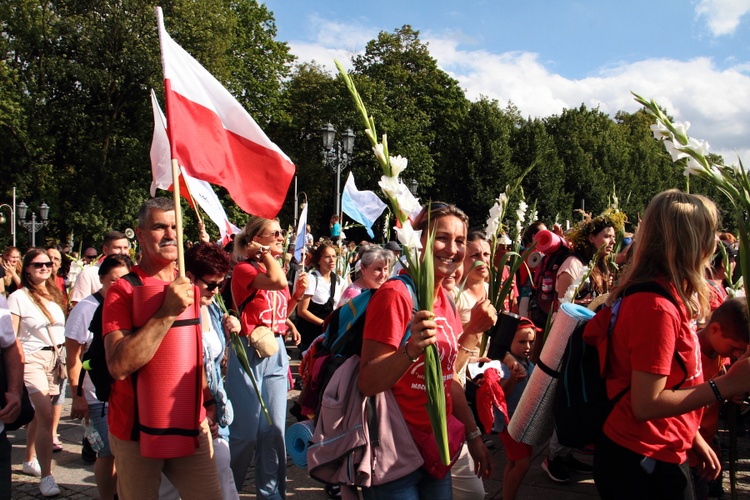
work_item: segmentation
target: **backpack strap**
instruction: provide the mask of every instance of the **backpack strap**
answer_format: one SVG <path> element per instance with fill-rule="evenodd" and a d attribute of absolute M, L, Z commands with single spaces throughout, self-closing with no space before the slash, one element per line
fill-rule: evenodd
<path fill-rule="evenodd" d="M 131 441 L 138 441 L 140 436 L 140 423 L 138 413 L 137 382 L 137 378 L 138 370 L 132 373 L 130 377 L 133 390 L 134 423 L 131 432 Z M 133 287 L 143 286 L 143 283 L 140 277 L 133 270 L 121 277 L 124 279 Z M 133 328 L 133 333 L 139 328 Z"/>
<path fill-rule="evenodd" d="M 649 281 L 650 282 L 639 283 L 631 286 L 624 290 L 621 296 L 615 302 L 612 306 L 610 321 L 607 333 L 607 336 L 611 338 L 623 298 L 627 296 L 642 292 L 648 292 L 655 293 L 669 300 L 679 312 L 679 304 L 673 295 L 657 282 Z M 673 356 L 684 373 L 682 380 L 671 389 L 673 390 L 679 389 L 687 379 L 687 368 L 684 361 L 675 349 Z M 614 397 L 610 402 L 612 409 L 622 397 L 630 390 L 630 386 L 627 386 Z"/>
<path fill-rule="evenodd" d="M 135 287 L 139 286 L 143 286 L 143 283 L 139 275 L 134 272 L 133 270 L 122 276 L 122 279 L 125 279 L 131 286 Z"/>
<path fill-rule="evenodd" d="M 378 425 L 379 418 L 377 414 L 374 401 L 374 397 L 368 397 L 366 401 L 366 407 L 368 426 L 368 434 L 370 447 L 375 447 L 380 445 Z M 412 302 L 412 317 L 409 322 L 401 342 L 401 345 L 405 344 L 411 336 L 411 326 L 413 321 L 413 317 L 418 310 L 418 298 L 416 292 L 416 286 L 412 278 L 407 274 L 404 273 L 390 279 L 401 281 L 409 291 Z M 455 312 L 455 303 L 453 306 Z"/>

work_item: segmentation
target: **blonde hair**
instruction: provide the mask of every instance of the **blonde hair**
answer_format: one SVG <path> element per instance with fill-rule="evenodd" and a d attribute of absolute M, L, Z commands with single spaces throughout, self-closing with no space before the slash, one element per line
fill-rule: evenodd
<path fill-rule="evenodd" d="M 673 189 L 657 194 L 649 203 L 639 228 L 634 244 L 632 261 L 607 301 L 611 303 L 629 286 L 650 281 L 661 276 L 669 280 L 674 286 L 692 318 L 698 318 L 709 312 L 709 291 L 704 278 L 716 245 L 716 232 L 719 222 L 719 214 L 716 205 L 705 196 L 689 194 Z"/>
<path fill-rule="evenodd" d="M 273 219 L 268 219 L 257 216 L 252 216 L 244 228 L 235 238 L 233 254 L 234 257 L 237 262 L 247 260 L 247 249 L 254 237 L 258 235 L 274 221 L 278 222 L 279 218 Z"/>

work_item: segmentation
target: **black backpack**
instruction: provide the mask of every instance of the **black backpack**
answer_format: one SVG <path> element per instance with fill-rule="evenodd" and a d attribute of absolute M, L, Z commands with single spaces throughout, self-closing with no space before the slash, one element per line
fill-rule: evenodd
<path fill-rule="evenodd" d="M 575 448 L 579 448 L 596 443 L 606 420 L 615 405 L 630 390 L 629 385 L 610 400 L 607 395 L 605 378 L 601 376 L 598 348 L 583 341 L 583 333 L 589 321 L 580 321 L 572 333 L 562 358 L 561 370 L 551 376 L 559 378 L 553 402 L 553 416 L 558 439 L 561 445 Z M 678 303 L 672 295 L 656 282 L 648 282 L 628 287 L 610 308 L 605 306 L 598 311 L 597 315 L 605 314 L 610 316 L 606 335 L 611 337 L 621 304 L 624 297 L 641 292 L 653 292 L 665 297 L 679 309 Z M 682 381 L 671 389 L 678 389 L 687 379 L 687 367 L 675 350 L 674 357 L 685 374 Z"/>
<path fill-rule="evenodd" d="M 88 373 L 94 386 L 97 399 L 103 402 L 108 402 L 111 392 L 111 388 L 114 380 L 110 374 L 107 363 L 102 330 L 102 316 L 104 304 L 104 299 L 98 291 L 94 296 L 99 300 L 99 305 L 94 314 L 88 329 L 93 335 L 93 339 L 89 347 L 82 357 L 85 368 L 81 373 L 78 384 L 78 394 L 82 395 L 83 382 L 85 373 Z M 133 287 L 142 286 L 142 282 L 139 276 L 133 272 L 129 272 L 121 278 L 129 282 Z"/>

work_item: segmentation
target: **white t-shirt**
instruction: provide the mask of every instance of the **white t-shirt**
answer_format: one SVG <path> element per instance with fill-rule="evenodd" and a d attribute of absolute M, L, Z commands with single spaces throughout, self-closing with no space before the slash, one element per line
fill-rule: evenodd
<path fill-rule="evenodd" d="M 89 325 L 94 314 L 99 305 L 99 303 L 93 294 L 92 294 L 76 304 L 71 311 L 68 317 L 65 327 L 65 337 L 74 340 L 80 344 L 85 346 L 83 353 L 87 351 L 93 339 L 93 333 L 89 331 Z M 89 376 L 84 376 L 83 393 L 88 404 L 95 404 L 100 402 L 96 397 L 95 388 Z"/>
<path fill-rule="evenodd" d="M 26 354 L 32 353 L 51 344 L 50 335 L 55 345 L 63 344 L 65 338 L 64 333 L 65 317 L 63 311 L 58 304 L 49 301 L 46 306 L 53 319 L 52 324 L 32 300 L 26 289 L 21 289 L 12 293 L 8 299 L 9 311 L 20 318 L 17 336 Z"/>
<path fill-rule="evenodd" d="M 0 293 L 0 349 L 5 349 L 12 345 L 15 341 L 15 334 L 9 309 L 7 300 Z M 4 429 L 4 422 L 0 419 L 0 433 L 2 433 Z"/>
<path fill-rule="evenodd" d="M 330 282 L 325 280 L 317 270 L 313 270 L 310 274 L 308 280 L 308 285 L 305 291 L 305 295 L 312 296 L 311 301 L 318 304 L 324 304 L 329 301 L 331 285 Z M 334 291 L 334 298 L 333 303 L 335 307 L 340 300 L 345 284 L 344 280 L 339 277 L 334 273 L 331 273 L 331 279 L 337 279 Z"/>
<path fill-rule="evenodd" d="M 78 276 L 74 285 L 70 293 L 70 300 L 73 302 L 79 302 L 100 290 L 102 286 L 99 276 L 99 268 L 98 264 L 85 267 Z"/>

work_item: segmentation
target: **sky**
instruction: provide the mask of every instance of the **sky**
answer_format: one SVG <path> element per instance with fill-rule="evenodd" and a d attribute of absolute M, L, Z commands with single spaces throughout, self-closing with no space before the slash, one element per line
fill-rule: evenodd
<path fill-rule="evenodd" d="M 278 31 L 277 39 L 287 42 L 300 63 L 313 61 L 335 73 L 334 58 L 351 67 L 351 56 L 363 53 L 366 44 L 382 31 L 391 32 L 407 24 L 420 32 L 420 40 L 426 44 L 441 69 L 457 80 L 471 101 L 484 96 L 499 101 L 502 107 L 511 101 L 525 117 L 544 118 L 584 104 L 613 116 L 619 111 L 635 112 L 639 107 L 630 94 L 631 90 L 662 105 L 676 121 L 690 122 L 689 136 L 709 141 L 711 152 L 722 154 L 726 163 L 737 163 L 738 156 L 750 164 L 750 0 L 462 0 L 385 0 L 360 2 L 336 0 L 268 0 L 264 3 L 273 13 Z"/>

